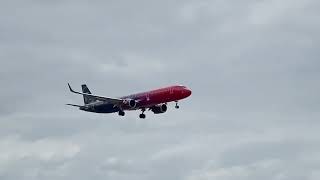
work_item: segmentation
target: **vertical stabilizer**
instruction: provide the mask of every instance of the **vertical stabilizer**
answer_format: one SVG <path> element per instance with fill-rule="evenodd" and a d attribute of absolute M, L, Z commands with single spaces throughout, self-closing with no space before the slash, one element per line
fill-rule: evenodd
<path fill-rule="evenodd" d="M 88 95 L 83 95 L 84 100 L 84 104 L 89 104 L 96 101 L 97 100 L 93 97 L 87 96 Z M 87 94 L 91 94 L 90 90 L 89 89 L 86 84 L 83 84 L 82 87 L 82 92 Z"/>

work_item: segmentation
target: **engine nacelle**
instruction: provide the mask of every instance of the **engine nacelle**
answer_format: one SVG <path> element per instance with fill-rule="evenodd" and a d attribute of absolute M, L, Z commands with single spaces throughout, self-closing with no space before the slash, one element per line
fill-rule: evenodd
<path fill-rule="evenodd" d="M 167 105 L 165 104 L 161 104 L 163 105 L 157 105 L 151 108 L 151 110 L 154 114 L 158 114 L 165 113 L 167 110 Z"/>
<path fill-rule="evenodd" d="M 127 104 L 130 108 L 134 108 L 138 105 L 137 104 L 136 100 L 130 99 L 126 100 L 125 100 L 124 104 Z"/>

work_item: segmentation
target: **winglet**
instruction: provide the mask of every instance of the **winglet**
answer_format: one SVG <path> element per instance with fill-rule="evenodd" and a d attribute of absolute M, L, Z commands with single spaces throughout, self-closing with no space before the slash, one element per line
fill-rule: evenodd
<path fill-rule="evenodd" d="M 71 88 L 71 87 L 69 83 L 68 84 L 69 90 L 74 93 L 76 92 Z"/>

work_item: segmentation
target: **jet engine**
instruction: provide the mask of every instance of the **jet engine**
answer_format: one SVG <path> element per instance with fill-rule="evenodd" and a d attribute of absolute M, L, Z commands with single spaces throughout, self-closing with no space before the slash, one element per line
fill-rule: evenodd
<path fill-rule="evenodd" d="M 138 105 L 137 104 L 136 100 L 131 99 L 127 99 L 127 101 L 126 99 L 124 103 L 127 104 L 130 108 L 134 108 Z"/>
<path fill-rule="evenodd" d="M 158 114 L 165 113 L 167 110 L 167 105 L 165 104 L 161 104 L 163 105 L 157 105 L 151 108 L 151 110 L 154 114 Z"/>

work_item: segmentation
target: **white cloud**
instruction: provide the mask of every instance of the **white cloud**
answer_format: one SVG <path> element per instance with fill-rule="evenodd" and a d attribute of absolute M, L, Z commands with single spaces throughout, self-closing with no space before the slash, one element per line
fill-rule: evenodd
<path fill-rule="evenodd" d="M 46 139 L 42 139 L 34 141 L 29 141 L 21 139 L 19 136 L 11 136 L 0 139 L 0 161 L 2 167 L 12 163 L 19 163 L 19 161 L 23 161 L 25 159 L 31 159 L 40 160 L 46 162 L 50 162 L 61 161 L 75 157 L 80 151 L 80 146 L 74 143 L 64 140 Z"/>
<path fill-rule="evenodd" d="M 201 179 L 319 179 L 319 119 L 320 86 L 318 82 L 319 72 L 319 4 L 317 0 L 248 1 L 226 0 L 208 1 L 151 1 L 147 0 L 125 1 L 31 1 L 4 1 L 0 3 L 0 95 L 0 179 L 6 180 L 19 179 L 96 179 L 139 179 L 170 180 Z M 68 81 L 78 89 L 80 84 L 87 83 L 92 92 L 108 96 L 118 96 L 170 84 L 186 84 L 193 90 L 193 96 L 181 103 L 181 110 L 169 109 L 168 113 L 160 115 L 147 114 L 148 120 L 138 120 L 138 112 L 131 112 L 124 118 L 119 118 L 116 114 L 110 115 L 85 113 L 69 107 L 64 107 L 65 103 L 83 103 L 82 96 L 70 95 L 66 85 Z"/>

